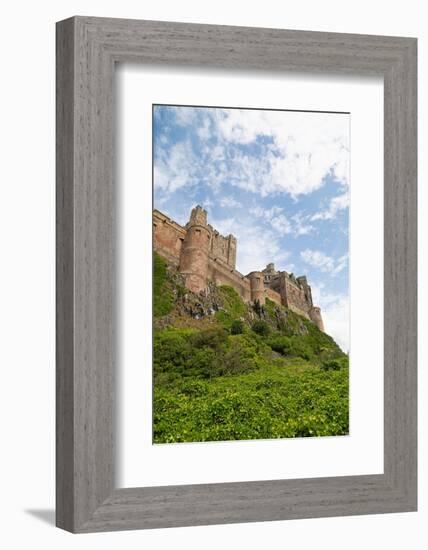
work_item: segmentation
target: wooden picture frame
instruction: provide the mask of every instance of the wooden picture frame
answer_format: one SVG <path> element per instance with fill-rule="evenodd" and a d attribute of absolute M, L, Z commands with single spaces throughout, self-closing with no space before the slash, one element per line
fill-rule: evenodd
<path fill-rule="evenodd" d="M 82 17 L 75 17 L 57 23 L 57 445 L 56 449 L 57 471 L 57 526 L 73 532 L 82 532 L 292 519 L 328 516 L 414 511 L 417 506 L 417 323 L 416 306 L 417 231 L 416 174 L 417 155 L 416 100 L 416 39 L 410 38 L 345 34 Z M 115 339 L 115 213 L 113 99 L 115 62 L 200 66 L 257 71 L 335 72 L 341 74 L 382 75 L 384 82 L 384 474 L 340 477 L 117 489 L 114 485 L 115 449 L 114 393 Z"/>

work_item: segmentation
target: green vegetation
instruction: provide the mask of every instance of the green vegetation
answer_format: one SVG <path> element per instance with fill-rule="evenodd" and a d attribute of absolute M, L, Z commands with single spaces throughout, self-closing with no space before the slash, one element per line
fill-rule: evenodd
<path fill-rule="evenodd" d="M 348 359 L 331 337 L 323 333 L 310 321 L 268 300 L 264 308 L 254 308 L 244 303 L 233 288 L 225 286 L 214 288 L 206 305 L 203 298 L 186 292 L 161 258 L 155 254 L 154 277 L 154 307 L 155 323 L 154 346 L 154 443 L 343 435 L 348 433 L 348 384 L 349 376 Z M 192 318 L 193 305 L 198 302 L 198 316 Z M 192 307 L 185 309 L 186 300 L 190 300 Z"/>
<path fill-rule="evenodd" d="M 244 316 L 247 312 L 247 307 L 238 294 L 232 287 L 224 285 L 218 288 L 219 298 L 223 305 L 222 309 L 217 312 L 216 315 L 217 319 L 221 325 L 227 328 L 231 328 L 232 324 L 236 320 Z"/>
<path fill-rule="evenodd" d="M 242 320 L 239 319 L 237 320 L 232 321 L 231 328 L 231 334 L 235 335 L 240 334 L 242 334 L 244 331 L 244 324 Z"/>
<path fill-rule="evenodd" d="M 172 286 L 167 276 L 167 262 L 157 254 L 154 254 L 153 277 L 153 313 L 155 317 L 164 316 L 172 311 L 174 303 L 174 298 L 172 290 Z"/>
<path fill-rule="evenodd" d="M 269 348 L 263 342 L 249 334 L 230 335 L 224 328 L 217 328 L 201 330 L 170 328 L 155 332 L 154 343 L 154 378 L 155 388 L 159 385 L 171 387 L 180 379 L 208 379 L 216 377 L 252 371 L 267 364 L 264 357 Z"/>
<path fill-rule="evenodd" d="M 154 395 L 154 441 L 158 443 L 167 442 L 204 441 L 341 435 L 348 434 L 348 368 L 327 373 L 302 361 L 296 360 L 286 364 L 274 364 L 246 374 L 222 376 L 209 380 L 186 377 L 178 379 L 174 385 L 156 385 Z"/>
<path fill-rule="evenodd" d="M 262 320 L 257 320 L 257 321 L 253 323 L 252 328 L 253 331 L 261 336 L 265 336 L 269 335 L 270 331 L 270 329 L 269 325 L 266 321 Z"/>

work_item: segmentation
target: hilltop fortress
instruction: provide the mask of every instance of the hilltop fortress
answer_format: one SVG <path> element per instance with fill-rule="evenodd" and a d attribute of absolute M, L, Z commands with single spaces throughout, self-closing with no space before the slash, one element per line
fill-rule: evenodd
<path fill-rule="evenodd" d="M 257 302 L 264 306 L 267 297 L 277 304 L 288 308 L 312 321 L 320 330 L 325 331 L 320 308 L 313 305 L 311 289 L 305 276 L 296 277 L 284 271 L 276 271 L 273 263 L 269 263 L 263 271 L 253 271 L 244 276 L 236 270 L 237 240 L 233 235 L 224 236 L 207 223 L 207 213 L 200 205 L 192 209 L 188 223 L 183 227 L 157 210 L 153 210 L 153 235 L 154 249 L 180 272 L 184 279 L 186 287 L 191 291 L 197 293 L 205 289 L 210 280 L 219 285 L 228 285 L 234 288 L 246 302 Z"/>

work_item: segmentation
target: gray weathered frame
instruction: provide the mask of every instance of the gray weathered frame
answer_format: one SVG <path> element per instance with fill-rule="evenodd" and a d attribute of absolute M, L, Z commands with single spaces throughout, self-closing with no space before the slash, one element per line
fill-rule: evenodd
<path fill-rule="evenodd" d="M 416 39 L 410 38 L 328 33 L 81 17 L 75 17 L 57 23 L 57 458 L 57 526 L 73 532 L 83 532 L 288 519 L 295 518 L 414 511 L 417 506 L 416 269 L 417 265 L 416 230 L 416 83 Z M 384 218 L 385 222 L 384 371 L 384 474 L 378 475 L 120 489 L 114 487 L 114 384 L 115 194 L 113 176 L 113 80 L 116 61 L 202 66 L 257 71 L 308 71 L 382 75 L 384 79 Z"/>

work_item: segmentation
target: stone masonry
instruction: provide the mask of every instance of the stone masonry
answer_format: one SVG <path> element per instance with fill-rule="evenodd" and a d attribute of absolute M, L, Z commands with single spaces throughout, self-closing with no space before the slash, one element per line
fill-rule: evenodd
<path fill-rule="evenodd" d="M 153 213 L 153 237 L 154 249 L 179 271 L 184 278 L 186 287 L 191 291 L 197 293 L 206 289 L 209 281 L 213 281 L 218 285 L 231 285 L 246 302 L 258 302 L 264 306 L 266 298 L 286 307 L 312 321 L 320 330 L 325 331 L 320 308 L 313 305 L 311 289 L 305 276 L 296 277 L 285 271 L 276 271 L 273 263 L 268 264 L 262 271 L 253 271 L 244 276 L 236 269 L 237 239 L 232 235 L 224 236 L 207 223 L 207 213 L 200 205 L 192 209 L 188 223 L 183 227 L 156 209 Z"/>

